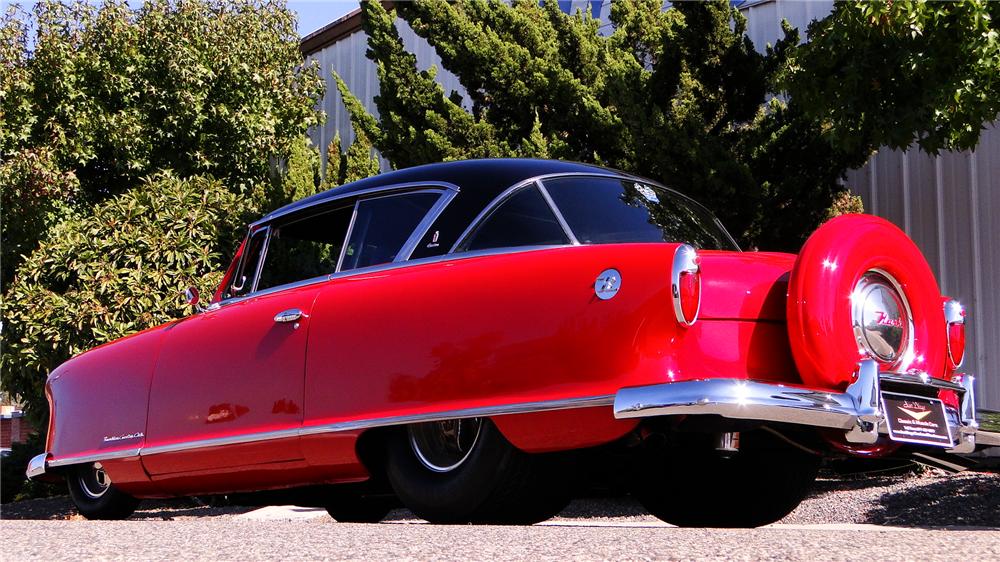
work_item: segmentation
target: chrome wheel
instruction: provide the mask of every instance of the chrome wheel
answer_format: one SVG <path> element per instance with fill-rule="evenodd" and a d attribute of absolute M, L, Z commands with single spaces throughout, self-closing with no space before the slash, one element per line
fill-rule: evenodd
<path fill-rule="evenodd" d="M 81 491 L 90 498 L 97 499 L 105 495 L 111 487 L 111 482 L 101 463 L 94 463 L 90 468 L 79 471 L 77 476 Z"/>
<path fill-rule="evenodd" d="M 421 464 L 430 470 L 441 473 L 452 471 L 462 465 L 468 458 L 478 441 L 482 428 L 483 422 L 482 418 L 470 418 L 468 419 L 448 420 L 411 425 L 408 429 L 410 445 Z"/>

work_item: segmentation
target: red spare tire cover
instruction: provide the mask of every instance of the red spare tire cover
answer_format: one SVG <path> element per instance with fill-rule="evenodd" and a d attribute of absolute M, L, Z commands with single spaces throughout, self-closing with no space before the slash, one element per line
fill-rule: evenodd
<path fill-rule="evenodd" d="M 825 223 L 810 236 L 798 256 L 789 280 L 786 315 L 791 351 L 803 383 L 810 386 L 841 390 L 856 378 L 856 367 L 860 360 L 873 357 L 880 361 L 880 370 L 898 372 L 916 369 L 940 378 L 944 373 L 946 358 L 945 326 L 940 290 L 928 263 L 912 240 L 901 230 L 890 222 L 876 216 L 852 214 L 838 217 Z M 911 343 L 894 361 L 883 360 L 868 352 L 856 336 L 852 321 L 852 294 L 865 274 L 889 278 L 897 283 L 908 305 L 912 323 L 907 329 Z"/>

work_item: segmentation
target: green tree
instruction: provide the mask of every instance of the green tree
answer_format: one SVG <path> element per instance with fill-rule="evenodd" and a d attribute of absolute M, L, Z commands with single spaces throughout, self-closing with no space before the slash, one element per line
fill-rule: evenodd
<path fill-rule="evenodd" d="M 456 75 L 468 93 L 468 100 L 446 93 L 434 80 L 434 70 L 418 71 L 415 56 L 405 50 L 395 26 L 395 17 L 378 2 L 363 3 L 363 26 L 370 39 L 368 55 L 376 64 L 382 88 L 375 100 L 380 118 L 369 115 L 335 75 L 354 123 L 396 167 L 471 157 L 542 156 L 603 164 L 658 179 L 712 207 L 744 245 L 795 250 L 808 232 L 824 219 L 846 168 L 863 163 L 868 154 L 843 150 L 822 140 L 818 124 L 768 92 L 776 91 L 798 42 L 798 33 L 788 28 L 784 37 L 764 53 L 758 53 L 745 35 L 746 20 L 727 2 L 681 2 L 664 11 L 660 0 L 623 0 L 612 4 L 611 18 L 616 30 L 606 38 L 598 33 L 598 22 L 585 13 L 565 15 L 554 1 L 518 0 L 511 5 L 480 0 L 453 4 L 443 0 L 423 0 L 395 4 L 400 16 L 438 51 L 444 67 Z"/>
<path fill-rule="evenodd" d="M 28 257 L 1 304 L 4 321 L 4 352 L 0 360 L 2 386 L 26 401 L 27 410 L 38 427 L 43 427 L 47 411 L 43 391 L 47 373 L 70 357 L 92 347 L 190 313 L 179 296 L 186 286 L 193 284 L 208 296 L 218 284 L 248 220 L 256 211 L 247 197 L 233 193 L 219 181 L 197 175 L 185 180 L 165 172 L 143 182 L 139 187 L 97 205 L 90 214 L 69 218 L 53 227 L 37 249 Z"/>
<path fill-rule="evenodd" d="M 326 166 L 324 176 L 324 182 L 326 186 L 331 187 L 341 185 L 342 181 L 341 171 L 345 168 L 344 157 L 342 150 L 342 141 L 338 131 L 333 140 L 327 145 L 327 155 Z"/>
<path fill-rule="evenodd" d="M 30 184 L 18 183 L 11 171 L 0 177 L 4 203 L 19 201 L 18 214 L 5 213 L 2 259 L 5 288 L 21 254 L 30 252 L 54 196 L 81 210 L 138 185 L 140 179 L 165 168 L 181 176 L 209 173 L 225 181 L 233 191 L 243 192 L 267 180 L 271 161 L 284 158 L 311 126 L 323 120 L 316 104 L 324 89 L 316 64 L 304 64 L 299 48 L 294 16 L 281 1 L 225 0 L 150 0 L 134 11 L 124 1 L 110 0 L 97 7 L 79 0 L 67 3 L 48 0 L 37 3 L 30 15 L 12 6 L 0 19 L 0 159 L 23 171 L 43 159 L 54 174 L 37 174 Z M 78 184 L 70 193 L 61 178 L 70 173 Z M 33 48 L 29 49 L 28 30 L 36 31 Z"/>
<path fill-rule="evenodd" d="M 984 123 L 994 121 L 1000 113 L 1000 3 L 983 0 L 962 0 L 951 2 L 875 1 L 871 2 L 837 2 L 831 15 L 809 26 L 809 43 L 799 49 L 785 82 L 793 100 L 819 125 L 828 141 L 847 150 L 873 151 L 883 144 L 901 150 L 915 143 L 924 151 L 935 154 L 942 149 L 972 149 L 977 143 Z"/>

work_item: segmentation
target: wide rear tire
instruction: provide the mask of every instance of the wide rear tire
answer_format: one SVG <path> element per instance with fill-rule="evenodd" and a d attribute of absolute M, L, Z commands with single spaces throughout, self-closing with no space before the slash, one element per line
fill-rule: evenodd
<path fill-rule="evenodd" d="M 431 446 L 428 437 L 439 426 L 446 433 L 449 427 L 432 424 L 448 424 L 456 421 L 421 424 L 394 433 L 388 444 L 387 478 L 402 503 L 419 517 L 433 523 L 451 524 L 458 523 L 529 524 L 548 519 L 563 509 L 569 501 L 569 494 L 558 482 L 552 465 L 543 457 L 522 452 L 509 443 L 489 419 L 481 419 L 474 440 L 470 436 L 476 425 L 466 424 L 467 450 L 455 448 L 453 459 Z"/>
<path fill-rule="evenodd" d="M 816 477 L 820 459 L 796 449 L 776 444 L 772 438 L 759 432 L 743 433 L 743 447 L 732 458 L 725 458 L 709 446 L 707 439 L 693 447 L 651 446 L 643 452 L 637 476 L 633 484 L 633 494 L 650 513 L 668 523 L 682 527 L 752 528 L 776 522 L 792 512 L 807 495 Z"/>
<path fill-rule="evenodd" d="M 96 520 L 116 520 L 128 518 L 136 509 L 140 501 L 118 489 L 110 480 L 100 463 L 91 463 L 75 467 L 66 476 L 70 496 L 79 513 L 87 519 Z"/>
<path fill-rule="evenodd" d="M 330 516 L 338 522 L 349 523 L 377 523 L 383 520 L 395 505 L 391 498 L 379 497 L 367 497 L 356 495 L 336 495 L 325 507 Z"/>

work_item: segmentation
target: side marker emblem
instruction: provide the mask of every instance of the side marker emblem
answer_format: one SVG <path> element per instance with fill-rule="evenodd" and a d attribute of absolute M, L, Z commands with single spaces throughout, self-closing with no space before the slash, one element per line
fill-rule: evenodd
<path fill-rule="evenodd" d="M 607 300 L 613 298 L 618 292 L 621 286 L 621 274 L 615 269 L 606 269 L 597 278 L 594 285 L 595 295 L 602 300 Z"/>

